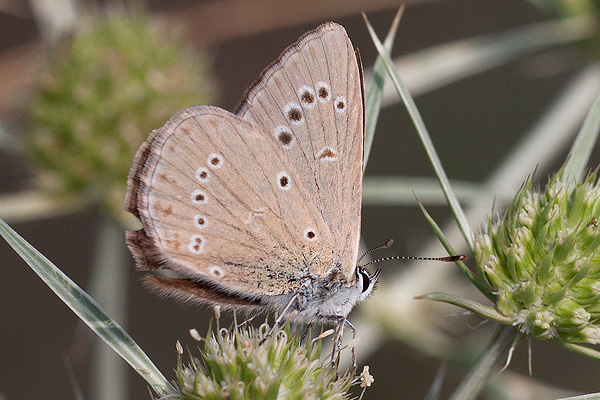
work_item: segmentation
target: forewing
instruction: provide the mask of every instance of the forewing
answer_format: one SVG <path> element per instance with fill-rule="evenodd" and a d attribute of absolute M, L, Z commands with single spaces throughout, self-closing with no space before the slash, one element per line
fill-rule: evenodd
<path fill-rule="evenodd" d="M 248 91 L 236 113 L 261 126 L 276 139 L 280 147 L 287 153 L 299 172 L 301 179 L 330 231 L 335 262 L 342 265 L 345 276 L 351 280 L 354 274 L 359 243 L 363 147 L 363 100 L 361 67 L 351 43 L 343 27 L 333 23 L 327 23 L 306 34 L 296 43 L 291 46 L 270 66 L 264 71 L 260 78 Z M 331 266 L 321 264 L 324 270 L 314 271 L 320 274 L 326 274 Z"/>
<path fill-rule="evenodd" d="M 289 157 L 273 137 L 265 134 L 260 126 L 216 107 L 200 106 L 183 110 L 174 115 L 165 126 L 154 132 L 138 153 L 130 175 L 126 208 L 141 220 L 144 229 L 128 233 L 128 242 L 140 268 L 151 269 L 164 267 L 176 270 L 182 276 L 206 283 L 210 286 L 245 295 L 273 295 L 297 291 L 302 278 L 316 265 L 332 262 L 330 239 L 322 217 L 313 205 L 310 193 L 303 188 L 295 166 L 291 163 Z"/>

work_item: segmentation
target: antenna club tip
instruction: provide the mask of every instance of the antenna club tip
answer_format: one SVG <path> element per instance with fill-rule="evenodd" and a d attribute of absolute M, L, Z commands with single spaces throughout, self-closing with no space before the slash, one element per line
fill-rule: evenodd
<path fill-rule="evenodd" d="M 455 256 L 450 256 L 444 257 L 437 259 L 440 261 L 449 262 L 453 262 L 462 261 L 467 259 L 467 256 L 463 255 L 453 255 Z"/>
<path fill-rule="evenodd" d="M 385 245 L 385 248 L 389 248 L 390 247 L 394 244 L 394 240 L 392 239 L 391 239 L 387 241 Z"/>

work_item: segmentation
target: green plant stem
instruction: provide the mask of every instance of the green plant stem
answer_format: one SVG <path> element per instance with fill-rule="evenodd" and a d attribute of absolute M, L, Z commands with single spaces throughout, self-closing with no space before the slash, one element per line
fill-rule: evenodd
<path fill-rule="evenodd" d="M 498 371 L 502 364 L 508 357 L 509 351 L 515 342 L 520 337 L 520 333 L 512 326 L 502 326 L 498 331 L 489 345 L 479 357 L 476 363 L 456 390 L 449 400 L 469 400 L 477 398 L 478 395 Z"/>
<path fill-rule="evenodd" d="M 377 57 L 372 72 L 365 85 L 365 132 L 363 160 L 363 172 L 366 167 L 369 157 L 373 141 L 378 118 L 381 108 L 381 104 L 385 82 L 387 76 L 386 67 L 381 57 Z M 383 45 L 386 51 L 386 54 L 390 55 L 396 35 L 398 25 L 402 14 L 405 7 L 403 5 L 398 11 L 389 30 Z"/>
<path fill-rule="evenodd" d="M 108 216 L 104 216 L 101 220 L 95 246 L 92 274 L 90 279 L 89 294 L 116 320 L 122 323 L 127 320 L 127 300 L 128 268 L 129 255 L 123 239 L 123 227 Z M 128 392 L 128 383 L 126 365 L 122 361 L 118 354 L 98 340 L 92 342 L 92 364 L 90 380 L 94 400 L 125 399 Z"/>
<path fill-rule="evenodd" d="M 482 317 L 499 323 L 505 325 L 512 325 L 513 319 L 500 314 L 494 307 L 486 306 L 476 301 L 464 298 L 456 295 L 440 292 L 433 292 L 420 296 L 414 298 L 417 299 L 422 299 L 442 302 L 454 305 L 462 308 Z"/>
<path fill-rule="evenodd" d="M 567 349 L 575 353 L 595 360 L 600 362 L 600 352 L 594 349 L 580 344 L 572 343 L 567 343 L 559 340 L 555 340 L 558 344 Z"/>
<path fill-rule="evenodd" d="M 442 363 L 437 372 L 433 382 L 423 400 L 437 400 L 440 398 L 440 394 L 444 378 L 446 374 L 447 366 L 447 362 Z"/>

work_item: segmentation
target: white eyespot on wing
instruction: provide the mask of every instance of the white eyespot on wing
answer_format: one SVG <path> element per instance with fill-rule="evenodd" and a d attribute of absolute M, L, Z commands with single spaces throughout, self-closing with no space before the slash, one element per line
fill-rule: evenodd
<path fill-rule="evenodd" d="M 336 161 L 338 157 L 338 153 L 333 148 L 329 146 L 325 146 L 319 151 L 317 155 L 317 159 L 321 162 L 332 162 Z"/>
<path fill-rule="evenodd" d="M 214 278 L 219 279 L 224 278 L 222 277 L 226 274 L 225 273 L 222 268 L 218 267 L 220 266 L 211 265 L 209 268 L 209 272 Z"/>
<path fill-rule="evenodd" d="M 316 229 L 312 228 L 308 228 L 304 231 L 304 235 L 303 233 L 305 239 L 311 242 L 315 242 L 316 241 L 318 237 L 317 234 Z"/>
<path fill-rule="evenodd" d="M 206 194 L 203 190 L 197 189 L 191 192 L 191 199 L 194 204 L 198 205 L 202 205 L 207 203 L 207 196 Z"/>
<path fill-rule="evenodd" d="M 205 244 L 205 240 L 203 236 L 199 235 L 192 235 L 190 238 L 190 243 L 189 241 L 188 247 L 190 251 L 191 252 L 195 254 L 201 254 L 203 251 Z"/>
<path fill-rule="evenodd" d="M 326 82 L 318 82 L 315 86 L 315 91 L 317 95 L 318 100 L 324 103 L 330 101 L 331 97 L 331 90 L 329 86 Z"/>
<path fill-rule="evenodd" d="M 278 186 L 281 190 L 289 190 L 291 187 L 292 182 L 290 176 L 284 171 L 282 171 L 278 173 L 276 182 Z"/>
<path fill-rule="evenodd" d="M 297 126 L 303 123 L 305 119 L 304 118 L 304 113 L 301 107 L 297 103 L 289 102 L 284 107 L 284 114 L 289 123 L 295 126 Z"/>
<path fill-rule="evenodd" d="M 207 218 L 204 215 L 200 214 L 196 214 L 193 219 L 194 222 L 194 226 L 201 229 L 205 228 L 207 226 L 208 222 Z"/>
<path fill-rule="evenodd" d="M 204 167 L 202 167 L 197 169 L 195 176 L 197 180 L 204 183 L 209 182 L 210 178 L 210 173 L 208 169 Z"/>
<path fill-rule="evenodd" d="M 291 149 L 294 145 L 296 141 L 295 137 L 291 131 L 287 126 L 277 126 L 273 132 L 273 135 L 282 146 L 283 148 L 287 150 Z"/>
<path fill-rule="evenodd" d="M 346 100 L 344 96 L 337 96 L 334 102 L 334 107 L 336 112 L 340 113 L 344 113 L 346 111 L 347 105 Z"/>
<path fill-rule="evenodd" d="M 213 169 L 217 169 L 222 167 L 224 162 L 223 158 L 220 154 L 214 153 L 213 153 L 208 156 L 207 163 L 209 167 Z"/>
<path fill-rule="evenodd" d="M 309 109 L 313 108 L 316 104 L 316 98 L 314 89 L 308 86 L 302 86 L 297 93 L 301 103 L 303 107 Z"/>

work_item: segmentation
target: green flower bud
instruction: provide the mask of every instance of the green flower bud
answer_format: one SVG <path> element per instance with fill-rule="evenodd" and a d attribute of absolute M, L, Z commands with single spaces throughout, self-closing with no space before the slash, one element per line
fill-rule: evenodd
<path fill-rule="evenodd" d="M 185 50 L 175 35 L 150 20 L 140 12 L 114 12 L 105 16 L 85 18 L 69 40 L 51 51 L 39 72 L 40 80 L 31 105 L 32 133 L 24 145 L 24 149 L 39 169 L 39 184 L 57 194 L 91 193 L 109 212 L 120 213 L 126 187 L 126 180 L 135 152 L 151 131 L 164 123 L 176 109 L 208 102 L 212 99 L 213 81 L 207 72 L 205 57 Z"/>
<path fill-rule="evenodd" d="M 250 399 L 345 399 L 350 398 L 348 390 L 352 383 L 364 382 L 368 378 L 368 387 L 373 380 L 371 376 L 363 371 L 360 378 L 354 376 L 354 370 L 341 374 L 331 364 L 330 360 L 321 360 L 321 338 L 316 339 L 306 345 L 301 345 L 298 336 L 290 334 L 289 325 L 284 329 L 277 329 L 265 339 L 269 326 L 264 324 L 258 329 L 248 325 L 234 329 L 221 329 L 203 339 L 199 338 L 196 331 L 193 337 L 204 342 L 201 360 L 193 357 L 188 365 L 184 365 L 178 352 L 177 384 L 178 394 L 172 398 L 183 399 L 222 399 L 227 398 Z"/>
<path fill-rule="evenodd" d="M 545 192 L 540 193 L 533 191 L 531 179 L 522 188 L 504 216 L 488 224 L 487 231 L 477 236 L 475 245 L 479 276 L 486 282 L 497 295 L 495 307 L 500 314 L 509 318 L 520 331 L 541 339 L 559 339 L 565 342 L 594 344 L 600 341 L 600 226 L 600 187 L 593 173 L 580 183 L 564 182 L 560 172 L 550 179 Z"/>

